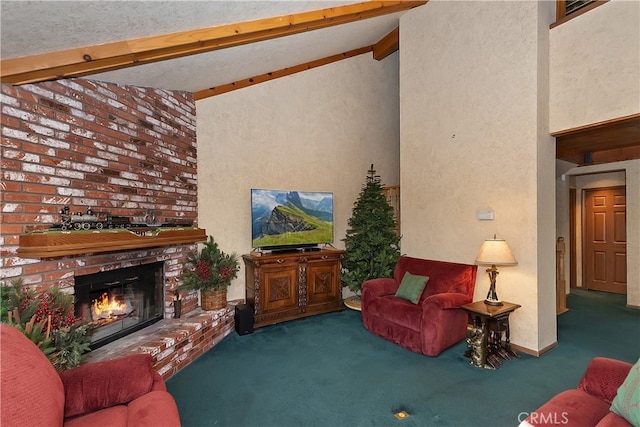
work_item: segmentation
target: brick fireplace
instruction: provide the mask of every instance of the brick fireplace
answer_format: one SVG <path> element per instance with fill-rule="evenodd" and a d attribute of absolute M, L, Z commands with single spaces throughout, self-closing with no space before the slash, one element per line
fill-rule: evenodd
<path fill-rule="evenodd" d="M 50 257 L 22 257 L 18 255 L 19 236 L 36 229 L 44 229 L 60 221 L 60 210 L 67 204 L 72 213 L 91 211 L 140 221 L 151 216 L 158 222 L 191 223 L 197 227 L 197 168 L 195 103 L 190 93 L 116 85 L 79 79 L 15 86 L 2 83 L 2 203 L 0 239 L 2 254 L 0 275 L 6 282 L 20 277 L 26 285 L 42 292 L 54 285 L 73 294 L 76 278 L 137 266 L 158 263 L 163 269 L 164 291 L 159 300 L 161 318 L 166 321 L 174 316 L 173 303 L 176 289 L 180 282 L 181 265 L 187 253 L 197 247 L 195 243 L 177 244 Z M 196 293 L 184 293 L 182 297 L 182 314 L 187 317 L 198 314 Z"/>

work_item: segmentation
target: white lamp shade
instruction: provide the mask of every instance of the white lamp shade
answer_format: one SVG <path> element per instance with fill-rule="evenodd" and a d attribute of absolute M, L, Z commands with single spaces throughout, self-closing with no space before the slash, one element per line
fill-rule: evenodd
<path fill-rule="evenodd" d="M 518 264 L 512 253 L 508 245 L 504 240 L 498 239 L 490 239 L 484 241 L 477 256 L 475 263 L 481 265 L 512 266 Z"/>

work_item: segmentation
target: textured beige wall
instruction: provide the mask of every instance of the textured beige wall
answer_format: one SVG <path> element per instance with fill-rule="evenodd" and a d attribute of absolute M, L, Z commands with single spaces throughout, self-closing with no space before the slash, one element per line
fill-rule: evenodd
<path fill-rule="evenodd" d="M 401 17 L 400 87 L 401 107 L 401 164 L 403 252 L 416 256 L 472 264 L 483 240 L 496 234 L 510 244 L 519 265 L 500 269 L 497 292 L 502 299 L 523 305 L 512 317 L 512 341 L 536 352 L 556 342 L 555 303 L 555 196 L 553 140 L 548 136 L 548 26 L 553 18 L 553 2 L 460 2 L 432 1 Z M 474 297 L 477 301 L 485 298 L 489 280 L 481 266 Z M 493 221 L 478 221 L 477 212 L 490 209 L 496 214 Z"/>
<path fill-rule="evenodd" d="M 342 249 L 347 222 L 368 170 L 372 162 L 386 185 L 399 184 L 399 138 L 398 53 L 379 62 L 372 59 L 371 55 L 363 55 L 258 85 L 196 102 L 197 115 L 199 210 L 199 225 L 216 238 L 223 250 L 243 254 L 251 251 L 250 217 L 250 188 L 257 188 L 311 191 L 330 191 L 334 193 L 335 246 Z M 244 268 L 229 289 L 228 299 L 244 298 Z"/>
<path fill-rule="evenodd" d="M 551 132 L 568 129 L 638 113 L 640 112 L 640 1 L 613 0 L 551 30 L 551 67 L 550 71 L 551 95 L 550 128 Z"/>

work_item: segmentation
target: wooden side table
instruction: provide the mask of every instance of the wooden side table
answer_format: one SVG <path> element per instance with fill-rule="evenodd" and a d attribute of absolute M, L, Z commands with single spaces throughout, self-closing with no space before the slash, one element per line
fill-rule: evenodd
<path fill-rule="evenodd" d="M 521 307 L 520 305 L 506 302 L 499 306 L 487 305 L 482 300 L 461 306 L 468 314 L 467 350 L 465 354 L 473 365 L 490 369 L 498 369 L 503 361 L 521 357 L 516 351 L 511 348 L 510 341 L 509 316 L 512 312 Z"/>

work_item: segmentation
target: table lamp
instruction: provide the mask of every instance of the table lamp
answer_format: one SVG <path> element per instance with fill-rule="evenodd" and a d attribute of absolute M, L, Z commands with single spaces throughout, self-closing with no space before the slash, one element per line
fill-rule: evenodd
<path fill-rule="evenodd" d="M 479 265 L 492 265 L 486 270 L 490 279 L 490 289 L 484 302 L 488 305 L 498 306 L 503 305 L 502 301 L 498 298 L 496 291 L 496 278 L 498 274 L 497 266 L 511 266 L 518 265 L 509 247 L 505 241 L 501 239 L 496 239 L 495 234 L 493 239 L 484 240 L 477 257 L 475 263 Z"/>

